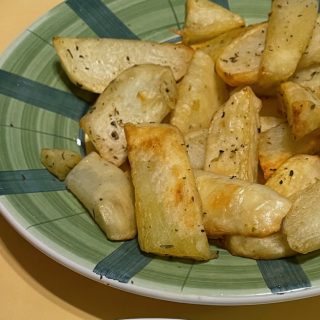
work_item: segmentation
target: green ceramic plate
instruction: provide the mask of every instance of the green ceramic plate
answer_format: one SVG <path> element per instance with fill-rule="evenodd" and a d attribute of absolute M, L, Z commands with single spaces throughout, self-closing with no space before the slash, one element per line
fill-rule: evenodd
<path fill-rule="evenodd" d="M 172 30 L 182 26 L 184 18 L 184 0 L 68 0 L 55 8 L 35 23 L 19 37 L 3 55 L 0 61 L 0 210 L 16 229 L 35 246 L 60 263 L 90 278 L 123 290 L 156 298 L 190 303 L 234 305 L 276 302 L 320 294 L 320 255 L 316 253 L 275 261 L 256 261 L 232 256 L 221 249 L 219 259 L 204 263 L 193 263 L 179 260 L 158 258 L 141 254 L 135 240 L 122 243 L 108 241 L 80 204 L 65 188 L 64 184 L 58 181 L 45 170 L 39 160 L 39 153 L 42 147 L 59 147 L 82 151 L 82 140 L 77 121 L 87 109 L 92 97 L 85 95 L 80 99 L 61 69 L 51 42 L 52 37 L 56 35 L 70 36 L 113 37 L 149 39 L 160 41 L 176 41 Z M 265 20 L 271 5 L 269 0 L 221 0 L 217 2 L 244 16 L 248 23 Z"/>

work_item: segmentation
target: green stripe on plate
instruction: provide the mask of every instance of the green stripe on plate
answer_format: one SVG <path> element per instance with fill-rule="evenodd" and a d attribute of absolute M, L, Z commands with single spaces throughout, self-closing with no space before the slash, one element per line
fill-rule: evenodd
<path fill-rule="evenodd" d="M 292 256 L 292 258 L 281 259 L 275 260 L 263 260 L 257 261 L 258 266 L 265 281 L 269 289 L 274 293 L 281 294 L 290 291 L 311 287 L 310 281 L 296 258 Z"/>
<path fill-rule="evenodd" d="M 12 73 L 2 70 L 0 70 L 0 94 L 2 94 L 33 105 L 65 116 L 78 121 L 86 112 L 89 106 L 87 102 L 81 100 L 74 95 L 48 86 Z"/>
<path fill-rule="evenodd" d="M 98 263 L 93 270 L 94 273 L 99 274 L 101 278 L 104 277 L 126 283 L 136 274 L 144 268 L 152 259 L 152 257 L 146 254 L 142 253 L 139 247 L 137 239 L 133 239 L 125 242 L 118 248 Z"/>
<path fill-rule="evenodd" d="M 28 170 L 6 171 L 0 171 L 0 195 L 16 194 L 27 193 L 42 192 L 63 190 L 66 188 L 64 182 L 61 182 L 45 169 L 35 169 L 33 170 Z"/>
<path fill-rule="evenodd" d="M 228 0 L 211 0 L 211 2 L 213 2 L 217 4 L 226 8 L 227 9 L 229 9 L 229 4 Z"/>
<path fill-rule="evenodd" d="M 69 0 L 65 2 L 85 23 L 100 37 L 124 38 L 127 39 L 139 39 L 117 16 L 103 3 L 99 0 Z"/>

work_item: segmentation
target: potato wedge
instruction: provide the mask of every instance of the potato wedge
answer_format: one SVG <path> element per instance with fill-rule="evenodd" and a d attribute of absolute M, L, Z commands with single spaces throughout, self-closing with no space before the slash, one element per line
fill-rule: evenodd
<path fill-rule="evenodd" d="M 216 68 L 217 72 L 224 81 L 231 86 L 249 85 L 254 83 L 258 80 L 261 57 L 264 47 L 268 23 L 261 23 L 248 28 L 244 33 L 233 40 L 229 45 L 225 47 L 221 54 L 218 58 L 216 64 Z"/>
<path fill-rule="evenodd" d="M 195 50 L 200 50 L 204 52 L 210 56 L 214 63 L 217 59 L 220 56 L 223 51 L 233 40 L 241 35 L 246 31 L 246 27 L 240 27 L 223 33 L 209 40 L 191 45 L 191 47 Z"/>
<path fill-rule="evenodd" d="M 77 153 L 70 150 L 64 149 L 53 149 L 45 148 L 41 150 L 41 161 L 44 166 L 48 169 L 48 171 L 55 175 L 60 180 L 64 180 L 67 175 L 74 166 L 82 159 L 81 155 Z"/>
<path fill-rule="evenodd" d="M 193 50 L 181 44 L 159 43 L 138 40 L 114 39 L 77 38 L 61 37 L 56 37 L 52 39 L 54 47 L 60 59 L 63 68 L 71 81 L 78 86 L 89 91 L 97 93 L 102 93 L 109 84 L 113 80 L 125 70 L 135 65 L 148 64 L 154 64 L 170 67 L 176 80 L 183 78 L 193 54 Z"/>
<path fill-rule="evenodd" d="M 187 152 L 189 157 L 191 167 L 194 169 L 203 169 L 204 167 L 205 159 L 206 145 L 208 133 L 208 129 L 199 129 L 201 130 L 197 130 L 189 132 L 184 136 L 185 143 L 187 148 Z"/>
<path fill-rule="evenodd" d="M 272 259 L 278 259 L 295 255 L 298 253 L 293 250 L 289 246 L 285 236 L 280 231 L 271 235 L 262 238 L 256 237 L 247 237 L 239 235 L 233 235 L 224 237 L 223 242 L 224 246 L 232 255 L 255 259 L 263 259 L 267 260 Z"/>
<path fill-rule="evenodd" d="M 138 65 L 130 68 L 124 71 L 116 80 L 112 82 L 100 96 L 92 108 L 80 121 L 80 125 L 88 135 L 93 144 L 103 158 L 119 166 L 127 159 L 126 141 L 123 127 L 126 122 L 138 123 L 143 122 L 161 122 L 164 117 L 174 108 L 177 96 L 176 83 L 169 67 L 164 67 L 156 65 Z"/>
<path fill-rule="evenodd" d="M 284 220 L 283 227 L 283 231 L 291 248 L 296 251 L 303 254 L 320 249 L 320 212 L 318 208 L 320 199 L 320 180 L 317 180 L 316 182 L 305 189 L 301 192 L 295 194 L 291 199 L 293 203 L 291 209 Z"/>
<path fill-rule="evenodd" d="M 263 171 L 266 180 L 288 159 L 296 154 L 314 154 L 320 151 L 319 136 L 309 136 L 298 141 L 295 141 L 291 133 L 291 131 L 287 123 L 283 123 L 260 134 L 258 153 L 259 153 L 259 160 L 260 166 Z"/>
<path fill-rule="evenodd" d="M 216 113 L 213 118 L 208 134 L 205 163 L 205 170 L 228 176 L 233 176 L 247 181 L 255 182 L 257 178 L 258 160 L 258 142 L 260 126 L 259 119 L 259 113 L 261 106 L 261 101 L 257 98 L 249 87 L 246 87 L 232 95 L 226 103 Z"/>
<path fill-rule="evenodd" d="M 104 160 L 96 153 L 92 152 L 80 161 L 71 171 L 65 179 L 67 187 L 82 203 L 88 210 L 92 217 L 104 232 L 109 239 L 118 241 L 131 239 L 135 237 L 137 233 L 134 210 L 134 197 L 132 185 L 124 172 L 120 169 L 109 162 Z"/>
<path fill-rule="evenodd" d="M 240 235 L 261 237 L 266 236 L 279 231 L 281 226 L 282 221 L 290 208 L 291 204 L 289 200 L 281 196 L 270 188 L 259 184 L 256 184 L 234 178 L 234 179 L 204 171 L 196 171 L 196 181 L 205 214 L 204 217 L 204 226 L 206 233 L 209 238 L 214 238 L 218 236 L 239 234 Z"/>
<path fill-rule="evenodd" d="M 261 59 L 259 82 L 260 86 L 265 87 L 270 87 L 288 79 L 294 73 L 299 62 L 310 40 L 316 22 L 318 9 L 318 0 L 307 0 L 303 1 L 295 0 L 274 0 L 272 3 L 271 14 L 269 15 L 267 36 L 264 50 Z"/>
<path fill-rule="evenodd" d="M 320 64 L 315 66 L 297 71 L 290 79 L 290 81 L 297 83 L 302 86 L 311 90 L 311 91 L 316 97 L 320 99 Z"/>
<path fill-rule="evenodd" d="M 186 74 L 178 86 L 178 98 L 177 103 L 171 115 L 170 123 L 180 129 L 184 134 L 190 131 L 206 128 L 209 128 L 213 115 L 227 99 L 227 90 L 225 85 L 215 72 L 214 64 L 209 56 L 205 53 L 201 51 L 196 51 Z"/>
<path fill-rule="evenodd" d="M 283 103 L 285 113 L 294 138 L 299 139 L 315 131 L 320 129 L 320 99 L 315 95 L 309 89 L 305 88 L 294 82 L 288 81 L 280 85 L 280 96 Z"/>
<path fill-rule="evenodd" d="M 317 155 L 306 155 L 300 154 L 291 157 L 280 166 L 277 170 L 268 180 L 265 185 L 271 188 L 276 191 L 281 195 L 285 197 L 289 197 L 298 192 L 303 190 L 320 179 L 320 157 Z"/>
<path fill-rule="evenodd" d="M 180 32 L 184 44 L 190 44 L 207 40 L 219 35 L 225 32 L 245 25 L 245 22 L 243 18 L 219 5 L 208 0 L 187 0 L 186 2 L 185 27 Z"/>
<path fill-rule="evenodd" d="M 309 41 L 308 45 L 299 62 L 297 68 L 299 70 L 315 65 L 320 63 L 320 44 L 319 46 L 320 40 L 320 16 L 319 14 L 310 40 Z"/>
<path fill-rule="evenodd" d="M 203 227 L 201 202 L 190 165 L 182 135 L 178 129 L 168 124 L 125 124 L 125 131 L 128 144 L 128 157 L 130 162 L 132 178 L 135 190 L 135 203 L 139 245 L 143 251 L 160 255 L 166 255 L 201 260 L 211 259 L 214 255 L 209 248 L 208 241 Z"/>
<path fill-rule="evenodd" d="M 279 125 L 280 124 L 285 122 L 285 119 L 277 117 L 267 116 L 260 116 L 260 123 L 261 133 L 266 131 Z"/>

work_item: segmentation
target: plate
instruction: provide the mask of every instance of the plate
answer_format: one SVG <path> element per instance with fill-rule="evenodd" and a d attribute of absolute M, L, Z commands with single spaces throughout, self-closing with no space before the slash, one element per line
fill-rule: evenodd
<path fill-rule="evenodd" d="M 113 37 L 148 39 L 158 41 L 177 41 L 172 30 L 182 27 L 184 18 L 184 0 L 72 0 L 68 0 L 53 9 L 36 22 L 18 38 L 2 56 L 0 62 L 0 107 L 1 111 L 0 126 L 0 211 L 17 231 L 41 251 L 65 266 L 85 276 L 122 290 L 141 295 L 172 301 L 198 304 L 231 305 L 269 303 L 308 297 L 320 294 L 320 256 L 318 252 L 293 258 L 270 261 L 257 261 L 232 256 L 224 250 L 220 250 L 218 259 L 203 263 L 194 263 L 186 261 L 153 257 L 140 252 L 136 240 L 125 242 L 112 242 L 107 239 L 80 204 L 65 188 L 64 183 L 58 181 L 44 169 L 39 160 L 40 149 L 46 147 L 66 148 L 77 151 L 83 151 L 82 136 L 77 122 L 90 105 L 92 95 L 83 94 L 79 99 L 79 94 L 63 73 L 51 42 L 52 36 Z M 249 24 L 266 19 L 270 8 L 270 1 L 220 0 L 218 3 L 242 15 Z"/>

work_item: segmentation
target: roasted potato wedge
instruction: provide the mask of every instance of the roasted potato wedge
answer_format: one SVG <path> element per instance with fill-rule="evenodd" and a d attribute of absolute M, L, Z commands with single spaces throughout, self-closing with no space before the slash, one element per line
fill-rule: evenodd
<path fill-rule="evenodd" d="M 60 180 L 64 180 L 67 175 L 74 166 L 82 159 L 81 155 L 75 152 L 65 149 L 54 149 L 45 148 L 41 150 L 41 156 L 40 154 L 42 164 L 46 167 L 48 171 L 55 175 Z"/>
<path fill-rule="evenodd" d="M 168 124 L 125 124 L 125 132 L 128 144 L 128 156 L 131 167 L 131 172 L 135 193 L 135 203 L 139 245 L 143 251 L 154 254 L 187 258 L 198 260 L 209 260 L 215 255 L 210 251 L 202 220 L 202 212 L 201 201 L 197 190 L 194 176 L 192 172 L 182 134 L 177 128 Z"/>
<path fill-rule="evenodd" d="M 308 45 L 299 62 L 297 68 L 299 70 L 315 65 L 320 63 L 320 44 L 319 46 L 320 40 L 320 16 L 319 14 L 310 40 L 309 41 Z"/>
<path fill-rule="evenodd" d="M 283 231 L 291 248 L 296 251 L 303 254 L 320 249 L 320 213 L 319 209 L 320 193 L 320 180 L 317 180 L 316 182 L 300 192 L 293 195 L 291 199 L 293 204 L 291 209 L 288 213 L 284 220 L 283 227 Z"/>
<path fill-rule="evenodd" d="M 55 37 L 53 40 L 54 47 L 60 59 L 63 68 L 71 81 L 78 86 L 89 91 L 98 93 L 102 93 L 109 84 L 113 80 L 123 71 L 133 66 L 143 64 L 154 64 L 170 67 L 176 80 L 183 78 L 193 54 L 193 50 L 181 44 L 159 43 L 138 40 L 112 39 Z"/>
<path fill-rule="evenodd" d="M 320 157 L 317 155 L 312 155 L 300 154 L 291 157 L 280 166 L 277 170 L 268 180 L 265 185 L 271 188 L 276 191 L 281 195 L 285 197 L 289 197 L 296 193 L 301 191 L 318 180 L 320 180 Z"/>
<path fill-rule="evenodd" d="M 126 140 L 123 127 L 126 122 L 138 123 L 143 122 L 161 122 L 164 117 L 174 108 L 177 97 L 176 83 L 170 68 L 156 65 L 138 65 L 130 68 L 126 70 L 110 84 L 107 88 L 100 96 L 92 108 L 80 121 L 80 125 L 88 135 L 93 144 L 103 158 L 119 166 L 127 159 Z"/>
<path fill-rule="evenodd" d="M 243 18 L 219 5 L 208 0 L 187 0 L 186 2 L 185 27 L 180 32 L 184 44 L 190 44 L 203 41 L 208 40 L 225 32 L 245 25 L 245 22 Z"/>
<path fill-rule="evenodd" d="M 299 139 L 315 131 L 320 129 L 320 99 L 315 95 L 314 95 L 310 89 L 300 86 L 299 84 L 294 82 L 289 81 L 281 84 L 280 87 L 280 95 L 283 105 L 286 116 L 294 138 Z"/>
<path fill-rule="evenodd" d="M 320 64 L 315 66 L 297 71 L 290 79 L 290 81 L 292 81 L 306 88 L 310 89 L 313 94 L 319 99 L 320 99 Z"/>
<path fill-rule="evenodd" d="M 278 259 L 295 255 L 298 253 L 293 250 L 289 246 L 285 236 L 280 231 L 271 235 L 264 237 L 247 237 L 239 235 L 233 235 L 224 237 L 223 242 L 224 246 L 232 255 L 255 259 L 262 259 L 266 260 L 273 259 Z"/>
<path fill-rule="evenodd" d="M 240 36 L 246 31 L 246 27 L 240 27 L 223 33 L 209 40 L 191 45 L 191 47 L 195 50 L 200 50 L 204 52 L 209 55 L 214 62 L 216 62 L 217 58 L 221 55 L 224 49 L 236 38 Z"/>
<path fill-rule="evenodd" d="M 97 153 L 92 152 L 80 161 L 71 171 L 66 178 L 66 186 L 82 203 L 88 210 L 92 217 L 110 240 L 126 240 L 134 238 L 137 233 L 134 210 L 134 197 L 132 185 L 126 174 L 120 169 L 111 163 L 102 159 Z"/>
<path fill-rule="evenodd" d="M 260 134 L 258 153 L 259 153 L 259 160 L 260 166 L 263 171 L 266 180 L 288 159 L 296 154 L 314 154 L 320 151 L 319 136 L 309 136 L 298 141 L 295 141 L 291 133 L 291 131 L 287 123 L 283 123 Z"/>
<path fill-rule="evenodd" d="M 278 84 L 283 81 L 285 81 L 294 73 L 301 58 L 310 40 L 316 22 L 318 9 L 318 0 L 312 0 L 299 1 L 295 0 L 273 0 L 272 5 L 271 12 L 269 16 L 268 24 L 268 28 L 265 46 L 261 59 L 259 82 L 260 86 L 265 87 L 270 87 Z"/>
<path fill-rule="evenodd" d="M 214 116 L 210 126 L 207 141 L 205 164 L 205 170 L 228 176 L 233 176 L 247 181 L 255 182 L 257 178 L 258 160 L 258 142 L 260 126 L 259 119 L 259 113 L 261 106 L 261 101 L 257 98 L 249 87 L 246 87 L 241 90 L 234 93 L 224 105 L 218 110 Z"/>
<path fill-rule="evenodd" d="M 179 128 L 184 134 L 190 131 L 206 128 L 209 128 L 213 115 L 227 99 L 227 90 L 225 85 L 215 73 L 214 63 L 208 55 L 201 51 L 196 51 L 186 74 L 178 86 L 178 98 L 177 103 L 172 113 L 170 121 L 171 124 Z"/>
<path fill-rule="evenodd" d="M 191 167 L 194 169 L 203 169 L 204 167 L 205 159 L 206 145 L 208 133 L 208 129 L 199 129 L 201 130 L 197 130 L 189 132 L 184 136 L 185 143 L 186 145 L 189 158 Z"/>
<path fill-rule="evenodd" d="M 196 181 L 202 203 L 204 214 L 204 226 L 206 233 L 209 238 L 215 238 L 218 236 L 240 234 L 238 235 L 263 237 L 279 231 L 281 227 L 281 223 L 291 206 L 290 201 L 271 189 L 263 185 L 250 183 L 236 178 L 232 179 L 224 176 L 220 176 L 206 171 L 196 171 Z"/>
<path fill-rule="evenodd" d="M 279 125 L 280 124 L 285 122 L 285 119 L 277 117 L 267 116 L 260 116 L 260 123 L 261 133 L 266 131 Z"/>
<path fill-rule="evenodd" d="M 264 47 L 268 23 L 261 23 L 254 26 L 250 27 L 242 34 L 236 38 L 227 46 L 224 49 L 218 58 L 216 64 L 216 68 L 217 72 L 224 81 L 231 86 L 249 85 L 254 83 L 258 80 L 261 57 Z"/>

